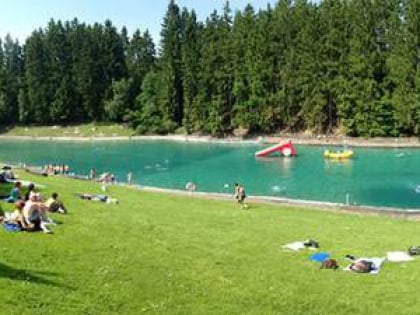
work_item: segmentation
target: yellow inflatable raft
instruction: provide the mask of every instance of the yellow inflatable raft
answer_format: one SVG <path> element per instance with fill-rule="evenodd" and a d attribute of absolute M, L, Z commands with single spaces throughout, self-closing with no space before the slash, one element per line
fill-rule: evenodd
<path fill-rule="evenodd" d="M 345 159 L 352 158 L 354 154 L 355 153 L 351 150 L 335 151 L 325 150 L 324 152 L 324 156 L 325 158 L 338 159 Z"/>

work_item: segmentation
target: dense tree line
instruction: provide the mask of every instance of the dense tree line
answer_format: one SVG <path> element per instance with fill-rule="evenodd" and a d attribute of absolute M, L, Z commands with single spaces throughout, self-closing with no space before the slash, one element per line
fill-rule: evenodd
<path fill-rule="evenodd" d="M 263 133 L 284 130 L 296 132 L 308 130 L 318 133 L 340 132 L 351 136 L 379 136 L 420 135 L 420 0 L 327 0 L 317 3 L 307 0 L 281 0 L 274 6 L 257 11 L 250 5 L 233 13 L 228 1 L 220 12 L 215 11 L 203 21 L 198 21 L 194 11 L 179 7 L 174 0 L 170 0 L 162 23 L 161 38 L 158 50 L 148 32 L 137 31 L 129 37 L 125 28 L 117 30 L 109 20 L 102 24 L 87 25 L 76 20 L 64 22 L 51 20 L 46 28 L 35 30 L 22 46 L 8 35 L 0 44 L 0 124 L 60 124 L 93 121 L 126 122 L 140 133 L 163 133 L 174 132 L 225 135 L 238 128 Z"/>

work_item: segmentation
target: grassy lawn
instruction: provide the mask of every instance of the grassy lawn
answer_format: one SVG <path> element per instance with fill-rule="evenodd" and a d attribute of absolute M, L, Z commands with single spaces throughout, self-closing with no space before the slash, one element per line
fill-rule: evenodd
<path fill-rule="evenodd" d="M 101 124 L 89 123 L 91 124 L 86 124 L 63 126 L 24 126 L 4 127 L 1 131 L 1 135 L 12 136 L 23 136 L 46 137 L 104 137 L 127 136 L 133 136 L 133 130 L 122 125 L 114 124 Z"/>
<path fill-rule="evenodd" d="M 293 253 L 281 249 L 281 244 L 314 237 L 320 243 L 322 251 L 328 251 L 344 267 L 346 254 L 361 256 L 383 256 L 389 250 L 405 250 L 411 245 L 420 244 L 419 223 L 410 220 L 292 208 L 280 205 L 252 204 L 250 211 L 242 210 L 232 201 L 214 200 L 147 192 L 121 187 L 111 187 L 108 194 L 119 199 L 121 204 L 115 205 L 77 199 L 75 192 L 100 193 L 99 185 L 93 183 L 56 177 L 42 177 L 21 173 L 21 177 L 48 186 L 41 192 L 46 196 L 57 190 L 70 211 L 68 215 L 52 215 L 63 224 L 55 226 L 53 235 L 38 233 L 10 233 L 1 228 L 0 291 L 2 306 L 0 314 L 258 314 L 420 314 L 417 302 L 417 280 L 420 276 L 420 260 L 400 264 L 386 263 L 378 275 L 357 274 L 336 270 L 320 270 L 318 265 L 307 260 L 312 251 Z M 1 203 L 4 210 L 10 209 L 10 204 Z"/>

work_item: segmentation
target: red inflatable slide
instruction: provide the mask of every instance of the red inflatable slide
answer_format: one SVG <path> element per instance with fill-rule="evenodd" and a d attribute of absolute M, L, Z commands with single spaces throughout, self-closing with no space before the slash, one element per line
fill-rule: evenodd
<path fill-rule="evenodd" d="M 256 152 L 255 155 L 257 157 L 265 157 L 273 153 L 278 152 L 283 156 L 287 157 L 296 155 L 296 151 L 291 142 L 289 142 L 285 144 L 276 144 L 262 150 Z"/>

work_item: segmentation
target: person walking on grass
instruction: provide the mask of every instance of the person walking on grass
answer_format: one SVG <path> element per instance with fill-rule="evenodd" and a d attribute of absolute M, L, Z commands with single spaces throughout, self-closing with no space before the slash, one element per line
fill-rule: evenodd
<path fill-rule="evenodd" d="M 243 185 L 239 184 L 240 183 L 235 183 L 235 190 L 234 197 L 244 210 L 248 208 L 248 206 L 245 202 L 246 197 L 246 193 Z"/>

